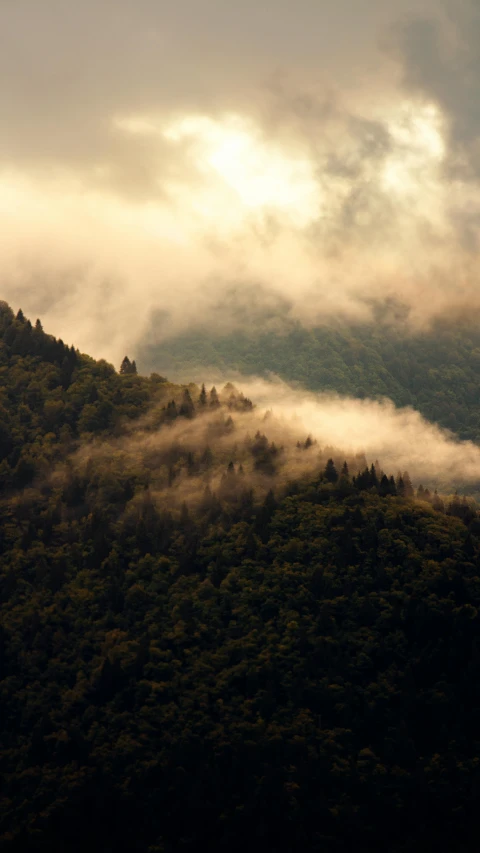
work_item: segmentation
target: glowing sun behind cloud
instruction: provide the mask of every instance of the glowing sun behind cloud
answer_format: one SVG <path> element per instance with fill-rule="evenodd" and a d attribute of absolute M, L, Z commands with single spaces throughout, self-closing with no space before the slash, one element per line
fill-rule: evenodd
<path fill-rule="evenodd" d="M 164 137 L 175 142 L 189 141 L 194 143 L 194 154 L 200 167 L 207 178 L 217 176 L 233 191 L 237 199 L 245 208 L 253 210 L 263 209 L 286 213 L 298 227 L 302 227 L 318 215 L 319 199 L 319 190 L 312 163 L 306 158 L 280 149 L 263 141 L 254 125 L 237 115 L 230 115 L 220 121 L 204 116 L 189 116 L 173 123 L 164 130 Z"/>
<path fill-rule="evenodd" d="M 252 120 L 239 114 L 229 114 L 219 117 L 191 114 L 167 121 L 145 116 L 118 117 L 114 122 L 116 129 L 132 136 L 155 136 L 180 149 L 197 176 L 198 181 L 165 180 L 164 187 L 186 215 L 193 214 L 217 226 L 220 233 L 241 228 L 246 219 L 272 215 L 284 225 L 301 230 L 317 220 L 335 217 L 354 189 L 350 175 L 323 173 L 321 136 L 317 141 L 317 161 L 313 160 L 309 151 L 298 143 L 295 149 L 264 136 Z M 445 153 L 441 115 L 435 107 L 404 102 L 380 116 L 390 135 L 392 146 L 380 166 L 380 173 L 372 173 L 370 180 L 377 181 L 381 190 L 388 196 L 395 196 L 399 203 L 415 204 L 417 212 L 423 216 L 432 215 L 439 223 L 438 172 Z M 351 146 L 356 144 L 355 140 L 339 137 L 337 150 L 339 160 L 348 159 Z"/>
<path fill-rule="evenodd" d="M 183 208 L 185 214 L 193 212 L 216 222 L 220 231 L 238 227 L 246 217 L 271 214 L 295 228 L 304 228 L 319 215 L 321 196 L 314 165 L 303 152 L 286 150 L 263 139 L 258 127 L 244 116 L 229 113 L 218 120 L 204 115 L 188 115 L 169 122 L 162 122 L 151 117 L 135 116 L 115 119 L 114 125 L 117 129 L 132 136 L 156 136 L 185 151 L 188 162 L 201 180 L 189 186 L 181 180 L 166 182 L 166 188 Z"/>

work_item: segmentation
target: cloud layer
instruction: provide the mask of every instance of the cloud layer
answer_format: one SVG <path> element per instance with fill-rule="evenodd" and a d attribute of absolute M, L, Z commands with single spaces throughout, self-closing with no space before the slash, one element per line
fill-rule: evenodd
<path fill-rule="evenodd" d="M 329 394 L 308 394 L 301 390 L 296 390 L 281 381 L 273 383 L 262 380 L 242 382 L 242 388 L 258 405 L 258 409 L 268 409 L 292 429 L 301 430 L 314 436 L 322 447 L 331 446 L 340 448 L 346 453 L 352 455 L 364 452 L 370 464 L 377 459 L 388 473 L 407 470 L 417 483 L 442 483 L 446 486 L 455 482 L 469 483 L 477 488 L 480 483 L 480 448 L 472 442 L 457 440 L 454 435 L 428 421 L 412 408 L 398 408 L 388 399 L 383 401 L 361 400 Z"/>
<path fill-rule="evenodd" d="M 374 303 L 391 298 L 404 301 L 416 328 L 448 310 L 478 310 L 477 244 L 479 152 L 475 89 L 479 62 L 479 18 L 473 0 L 459 3 L 364 0 L 331 2 L 248 2 L 233 6 L 219 0 L 182 0 L 176 4 L 127 0 L 76 3 L 57 0 L 0 0 L 0 212 L 2 223 L 0 258 L 2 296 L 32 315 L 41 314 L 48 328 L 94 354 L 118 360 L 148 332 L 153 314 L 163 318 L 158 334 L 172 335 L 194 323 L 209 322 L 212 329 L 234 323 L 239 302 L 244 316 L 264 304 L 308 324 L 333 318 L 369 320 Z"/>
<path fill-rule="evenodd" d="M 226 406 L 221 409 L 197 408 L 197 416 L 192 419 L 180 418 L 166 425 L 163 409 L 170 396 L 140 422 L 132 423 L 121 437 L 84 445 L 68 463 L 85 473 L 92 459 L 102 466 L 141 481 L 144 476 L 159 500 L 178 509 L 184 500 L 195 502 L 203 500 L 207 485 L 212 491 L 229 492 L 237 500 L 242 489 L 253 488 L 258 497 L 272 489 L 281 490 L 293 480 L 318 476 L 324 469 L 328 459 L 333 458 L 340 472 L 346 459 L 351 475 L 376 462 L 389 476 L 408 471 L 414 483 L 449 493 L 457 487 L 477 495 L 480 490 L 480 448 L 471 442 L 462 442 L 446 431 L 427 421 L 411 408 L 398 409 L 389 401 L 360 400 L 328 394 L 307 394 L 279 381 L 249 380 L 238 385 L 256 404 L 254 410 L 242 408 L 240 395 L 231 385 L 219 394 Z M 231 409 L 227 408 L 233 390 L 237 397 Z M 229 464 L 239 476 L 226 477 Z M 65 477 L 65 471 L 60 469 L 53 476 Z"/>

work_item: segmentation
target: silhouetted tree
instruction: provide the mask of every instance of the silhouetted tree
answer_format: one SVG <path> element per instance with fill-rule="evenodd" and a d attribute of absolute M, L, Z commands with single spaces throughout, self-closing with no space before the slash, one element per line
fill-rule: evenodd
<path fill-rule="evenodd" d="M 179 415 L 188 418 L 193 418 L 195 413 L 195 408 L 189 391 L 187 387 L 184 391 L 183 397 L 179 412 Z"/>
<path fill-rule="evenodd" d="M 201 407 L 205 407 L 207 404 L 207 395 L 205 387 L 205 384 L 202 384 L 201 391 L 199 397 L 198 402 Z"/>
<path fill-rule="evenodd" d="M 119 371 L 121 375 L 127 375 L 131 373 L 131 368 L 132 366 L 128 356 L 125 356 L 122 362 L 120 367 L 120 371 Z"/>
<path fill-rule="evenodd" d="M 324 473 L 324 476 L 327 481 L 331 483 L 336 483 L 338 480 L 338 475 L 333 459 L 330 458 L 327 462 Z"/>
<path fill-rule="evenodd" d="M 217 390 L 216 390 L 215 386 L 211 389 L 209 397 L 209 403 L 210 407 L 214 408 L 218 408 L 220 406 L 220 402 L 218 396 Z"/>

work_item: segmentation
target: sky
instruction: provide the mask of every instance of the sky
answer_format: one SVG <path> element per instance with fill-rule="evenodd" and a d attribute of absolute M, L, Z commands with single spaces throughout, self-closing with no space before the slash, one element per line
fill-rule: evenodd
<path fill-rule="evenodd" d="M 218 0 L 0 0 L 0 280 L 2 297 L 31 317 L 41 316 L 45 328 L 95 356 L 118 361 L 142 341 L 156 316 L 161 336 L 173 335 L 192 325 L 208 322 L 213 330 L 236 324 L 237 306 L 274 305 L 284 315 L 308 324 L 340 319 L 369 322 L 376 302 L 394 299 L 406 304 L 411 327 L 419 330 L 444 313 L 478 310 L 480 289 L 477 263 L 480 214 L 480 110 L 477 93 L 480 65 L 480 8 L 477 0 L 246 0 L 242 4 Z"/>

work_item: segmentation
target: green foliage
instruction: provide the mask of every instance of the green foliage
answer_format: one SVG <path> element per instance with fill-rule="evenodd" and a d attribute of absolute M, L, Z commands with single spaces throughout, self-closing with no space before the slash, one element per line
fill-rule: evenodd
<path fill-rule="evenodd" d="M 45 333 L 39 320 L 33 327 L 20 310 L 16 317 L 6 303 L 0 304 L 0 493 L 27 486 L 37 477 L 47 476 L 53 463 L 62 457 L 79 439 L 113 433 L 126 421 L 138 418 L 147 411 L 154 401 L 176 389 L 156 374 L 150 380 L 130 374 L 120 377 L 112 366 L 103 361 L 97 362 Z"/>
<path fill-rule="evenodd" d="M 121 364 L 119 371 L 120 375 L 137 375 L 137 369 L 135 359 L 131 362 L 127 356 L 125 356 Z"/>

